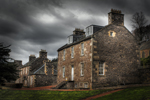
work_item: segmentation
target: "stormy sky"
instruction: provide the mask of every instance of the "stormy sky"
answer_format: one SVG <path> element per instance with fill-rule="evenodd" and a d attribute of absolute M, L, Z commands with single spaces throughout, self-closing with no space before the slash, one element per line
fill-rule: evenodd
<path fill-rule="evenodd" d="M 51 61 L 51 59 L 57 57 L 57 49 L 67 43 L 67 36 L 71 35 L 73 30 L 76 28 L 80 28 L 85 30 L 86 27 L 92 24 L 97 25 L 104 26 L 108 24 L 108 14 L 112 8 L 114 9 L 121 10 L 124 15 L 125 13 L 124 20 L 125 25 L 131 32 L 132 28 L 132 24 L 131 21 L 132 15 L 136 12 L 142 11 L 145 15 L 148 21 L 148 25 L 150 22 L 150 15 L 149 11 L 150 7 L 150 0 L 0 0 L 0 41 L 7 45 L 11 44 L 11 50 L 10 57 L 11 57 L 17 60 L 22 60 L 24 65 L 28 60 L 29 54 L 33 54 L 37 57 L 39 57 L 39 52 L 42 48 L 48 52 L 48 57 Z"/>

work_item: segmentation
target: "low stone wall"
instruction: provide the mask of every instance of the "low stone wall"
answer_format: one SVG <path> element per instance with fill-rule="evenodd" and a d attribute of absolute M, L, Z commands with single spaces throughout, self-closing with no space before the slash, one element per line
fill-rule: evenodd
<path fill-rule="evenodd" d="M 150 84 L 150 67 L 145 67 L 147 68 L 140 68 L 139 71 L 139 75 L 140 81 L 141 83 Z"/>
<path fill-rule="evenodd" d="M 95 88 L 98 89 L 117 89 L 128 88 L 135 87 L 146 86 L 150 86 L 150 84 L 134 84 L 130 85 L 121 85 L 110 87 L 105 87 Z"/>

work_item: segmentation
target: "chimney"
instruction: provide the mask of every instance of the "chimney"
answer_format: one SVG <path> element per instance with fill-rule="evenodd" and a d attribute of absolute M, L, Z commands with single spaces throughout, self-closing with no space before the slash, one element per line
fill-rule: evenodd
<path fill-rule="evenodd" d="M 108 24 L 115 24 L 120 25 L 124 25 L 124 14 L 121 13 L 121 10 L 119 10 L 111 9 L 111 12 L 108 13 Z"/>
<path fill-rule="evenodd" d="M 22 66 L 22 60 L 14 60 L 14 64 L 15 62 L 19 67 Z"/>
<path fill-rule="evenodd" d="M 47 54 L 46 50 L 41 49 L 41 51 L 39 53 L 39 57 L 42 58 L 47 58 Z"/>
<path fill-rule="evenodd" d="M 75 29 L 73 32 L 73 34 L 78 35 L 85 35 L 84 29 L 76 28 Z"/>
<path fill-rule="evenodd" d="M 30 62 L 36 59 L 35 55 L 30 55 L 29 58 L 29 62 Z"/>

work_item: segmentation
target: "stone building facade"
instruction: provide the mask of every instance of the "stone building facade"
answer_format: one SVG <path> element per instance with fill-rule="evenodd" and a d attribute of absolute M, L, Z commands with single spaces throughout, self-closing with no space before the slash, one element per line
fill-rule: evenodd
<path fill-rule="evenodd" d="M 150 56 L 150 40 L 148 41 L 147 41 L 141 44 L 140 47 L 140 58 L 148 58 L 146 57 Z"/>
<path fill-rule="evenodd" d="M 65 87 L 66 88 L 96 88 L 106 86 L 113 86 L 123 84 L 128 84 L 139 83 L 139 77 L 138 68 L 140 64 L 140 60 L 139 47 L 135 40 L 133 36 L 124 25 L 124 14 L 121 13 L 121 11 L 115 10 L 112 9 L 110 13 L 108 13 L 108 20 L 109 24 L 105 26 L 100 26 L 96 32 L 93 29 L 99 26 L 92 25 L 89 26 L 86 31 L 87 36 L 86 37 L 82 36 L 85 35 L 80 29 L 75 29 L 75 31 L 80 31 L 84 34 L 80 34 L 82 38 L 79 38 L 78 41 L 72 41 L 58 49 L 58 65 L 57 88 Z M 71 83 L 71 86 L 67 85 L 67 84 Z M 77 33 L 72 33 L 75 34 Z"/>
<path fill-rule="evenodd" d="M 20 69 L 19 76 L 20 78 L 16 80 L 16 83 L 23 83 L 23 86 L 26 87 L 32 87 L 45 86 L 49 85 L 56 84 L 57 78 L 57 62 L 52 62 L 47 58 L 47 54 L 46 50 L 41 50 L 39 53 L 39 57 L 37 58 L 36 59 L 35 55 L 30 55 L 29 58 L 29 62 L 26 63 L 26 64 L 19 68 Z"/>

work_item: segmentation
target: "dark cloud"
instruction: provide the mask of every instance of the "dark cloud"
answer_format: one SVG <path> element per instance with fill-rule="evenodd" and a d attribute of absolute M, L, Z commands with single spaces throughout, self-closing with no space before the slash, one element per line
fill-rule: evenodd
<path fill-rule="evenodd" d="M 57 49 L 63 45 L 67 42 L 67 36 L 71 34 L 75 27 L 76 28 L 81 28 L 83 29 L 89 25 L 93 24 L 100 25 L 104 26 L 108 24 L 108 20 L 107 15 L 111 8 L 121 10 L 124 15 L 125 13 L 125 25 L 131 32 L 132 28 L 131 25 L 130 20 L 133 14 L 136 12 L 142 11 L 146 15 L 146 19 L 150 17 L 149 9 L 150 7 L 150 1 L 148 0 L 0 0 L 0 42 L 4 42 L 6 45 L 11 44 L 11 50 L 12 48 L 11 56 L 16 59 L 22 59 L 24 64 L 27 60 L 28 62 L 28 56 L 31 54 L 35 54 L 37 57 L 40 50 L 41 49 L 46 49 L 48 53 L 48 56 L 50 59 L 57 56 Z"/>

